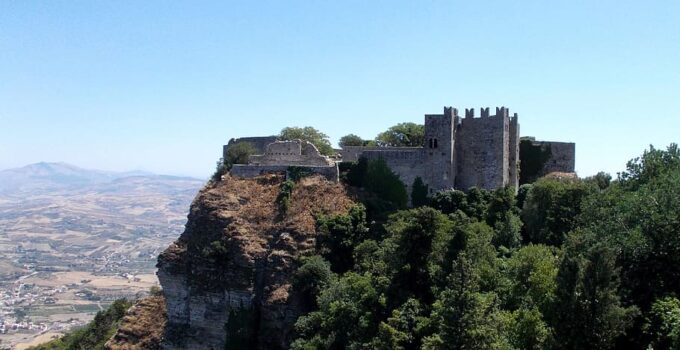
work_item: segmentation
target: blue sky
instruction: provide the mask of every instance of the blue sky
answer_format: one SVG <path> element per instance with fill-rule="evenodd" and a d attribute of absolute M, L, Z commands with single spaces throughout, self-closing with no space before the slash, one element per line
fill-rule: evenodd
<path fill-rule="evenodd" d="M 459 108 L 504 105 L 520 115 L 521 135 L 577 143 L 577 170 L 581 176 L 604 170 L 613 173 L 622 170 L 627 160 L 640 154 L 650 143 L 660 148 L 680 140 L 680 1 L 260 1 L 0 1 L 0 170 L 39 161 L 63 161 L 86 167 L 113 170 L 142 169 L 157 172 L 205 177 L 212 173 L 222 145 L 231 137 L 275 134 L 285 126 L 315 126 L 335 140 L 351 132 L 370 138 L 393 124 L 405 121 L 422 122 L 425 113 L 439 113 L 446 104 Z"/>

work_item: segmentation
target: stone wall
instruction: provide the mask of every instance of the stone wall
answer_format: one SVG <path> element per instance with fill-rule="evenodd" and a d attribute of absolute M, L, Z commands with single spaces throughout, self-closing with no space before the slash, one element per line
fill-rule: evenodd
<path fill-rule="evenodd" d="M 249 156 L 249 165 L 263 165 L 267 166 L 272 165 L 303 166 L 332 166 L 336 163 L 325 156 L 321 155 L 317 148 L 312 144 L 308 142 L 299 140 L 291 141 L 278 141 L 268 144 L 264 154 Z"/>
<path fill-rule="evenodd" d="M 545 164 L 542 173 L 544 175 L 554 172 L 575 172 L 575 143 L 558 142 L 548 141 L 536 141 L 539 143 L 550 148 L 550 157 Z"/>
<path fill-rule="evenodd" d="M 287 175 L 290 166 L 286 165 L 241 165 L 237 164 L 232 167 L 229 173 L 233 176 L 244 178 L 251 178 L 262 175 L 272 173 L 282 173 Z M 304 166 L 303 168 L 309 172 L 322 175 L 330 181 L 337 182 L 339 181 L 339 173 L 338 166 L 336 164 L 329 166 Z"/>
<path fill-rule="evenodd" d="M 502 187 L 508 184 L 508 163 L 510 158 L 508 154 L 509 142 L 509 119 L 501 109 L 497 115 L 489 116 L 488 109 L 482 109 L 482 118 L 467 117 L 462 119 L 456 133 L 457 156 L 457 169 L 456 188 L 466 190 L 472 187 L 491 189 Z"/>
<path fill-rule="evenodd" d="M 424 158 L 423 169 L 420 171 L 424 174 L 423 179 L 429 187 L 436 190 L 454 187 L 456 175 L 454 159 L 455 154 L 454 147 L 456 141 L 454 137 L 454 129 L 459 120 L 456 109 L 451 107 L 445 107 L 443 115 L 425 115 L 425 142 L 423 154 Z"/>
<path fill-rule="evenodd" d="M 254 137 L 232 138 L 228 143 L 228 144 L 223 146 L 223 158 L 226 159 L 227 157 L 227 151 L 229 147 L 237 143 L 244 142 L 250 143 L 255 149 L 257 154 L 264 154 L 267 146 L 268 145 L 278 140 L 277 136 L 265 136 L 263 137 Z"/>
<path fill-rule="evenodd" d="M 405 148 L 379 149 L 365 150 L 362 155 L 369 160 L 383 159 L 393 172 L 399 176 L 402 182 L 406 185 L 408 194 L 410 195 L 412 185 L 416 177 L 420 177 L 425 180 L 424 154 L 424 149 L 419 147 L 417 148 Z"/>

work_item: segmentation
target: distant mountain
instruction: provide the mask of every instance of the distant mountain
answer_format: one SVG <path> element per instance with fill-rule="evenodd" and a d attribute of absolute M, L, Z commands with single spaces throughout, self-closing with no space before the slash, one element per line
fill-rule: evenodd
<path fill-rule="evenodd" d="M 163 182 L 171 180 L 201 181 L 197 179 L 158 175 L 148 172 L 139 171 L 119 172 L 85 169 L 69 164 L 60 162 L 56 163 L 41 162 L 18 168 L 0 171 L 0 192 L 5 194 L 26 192 L 80 189 L 94 185 L 114 184 L 114 182 L 123 179 L 131 178 L 130 181 L 139 181 L 143 179 Z"/>

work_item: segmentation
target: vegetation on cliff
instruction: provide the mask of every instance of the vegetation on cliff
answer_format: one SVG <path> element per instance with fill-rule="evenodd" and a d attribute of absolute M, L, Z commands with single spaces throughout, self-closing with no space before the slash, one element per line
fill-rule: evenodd
<path fill-rule="evenodd" d="M 580 349 L 677 348 L 680 344 L 680 300 L 680 152 L 675 144 L 664 150 L 651 148 L 630 162 L 615 182 L 603 174 L 584 180 L 561 177 L 546 178 L 522 187 L 517 195 L 513 189 L 455 191 L 443 191 L 431 197 L 426 206 L 391 213 L 384 225 L 370 224 L 363 206 L 356 206 L 350 215 L 318 217 L 318 256 L 308 259 L 301 269 L 300 287 L 316 298 L 311 311 L 296 322 L 297 338 L 292 344 L 293 349 Z"/>
<path fill-rule="evenodd" d="M 113 301 L 115 302 L 106 310 L 98 312 L 93 321 L 83 328 L 73 331 L 60 338 L 38 346 L 29 349 L 32 350 L 103 350 L 106 342 L 114 335 L 125 313 L 132 304 L 124 299 Z"/>

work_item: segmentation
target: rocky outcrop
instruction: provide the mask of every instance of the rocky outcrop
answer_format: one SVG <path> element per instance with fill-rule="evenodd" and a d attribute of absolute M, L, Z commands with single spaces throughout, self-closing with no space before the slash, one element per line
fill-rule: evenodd
<path fill-rule="evenodd" d="M 296 260 L 300 255 L 313 253 L 315 245 L 315 214 L 337 214 L 346 212 L 353 203 L 342 185 L 328 181 L 321 177 L 304 178 L 295 186 L 289 207 L 285 214 L 280 213 L 276 200 L 283 177 L 278 175 L 268 175 L 250 179 L 241 179 L 225 175 L 220 182 L 210 182 L 197 196 L 192 205 L 185 231 L 178 240 L 159 256 L 158 275 L 166 299 L 168 319 L 163 349 L 286 349 L 291 341 L 294 322 L 303 311 L 305 303 L 291 287 L 291 278 L 296 268 Z"/>

